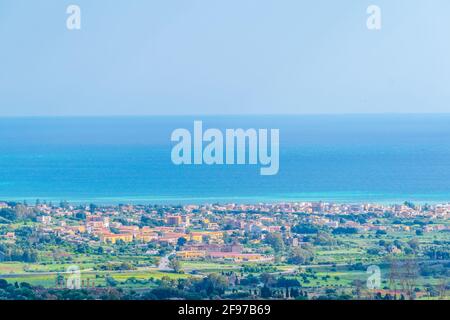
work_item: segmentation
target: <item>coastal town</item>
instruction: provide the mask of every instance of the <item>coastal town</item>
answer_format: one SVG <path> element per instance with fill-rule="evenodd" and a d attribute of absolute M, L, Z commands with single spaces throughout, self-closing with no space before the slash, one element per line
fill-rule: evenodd
<path fill-rule="evenodd" d="M 221 298 L 231 294 L 240 297 L 295 298 L 309 293 L 309 297 L 325 297 L 355 298 L 355 284 L 366 281 L 366 268 L 371 265 L 378 265 L 384 272 L 384 282 L 370 292 L 366 292 L 365 298 L 381 297 L 412 298 L 445 296 L 449 269 L 450 227 L 450 204 L 416 204 L 408 202 L 401 204 L 353 204 L 318 202 L 303 202 L 263 204 L 147 205 L 81 205 L 62 202 L 57 205 L 37 200 L 34 204 L 0 201 L 0 279 L 50 288 L 64 284 L 68 266 L 78 265 L 83 285 L 99 289 L 108 287 L 133 288 L 138 282 L 140 289 L 160 287 L 164 281 L 179 281 L 189 279 L 204 279 L 214 275 L 222 277 L 226 285 L 220 293 Z M 392 260 L 396 264 L 414 260 L 418 282 L 413 289 L 396 292 L 392 285 L 401 287 L 401 278 L 393 281 Z M 296 293 L 281 293 L 276 284 L 280 280 L 291 281 Z M 266 281 L 260 277 L 274 278 Z"/>

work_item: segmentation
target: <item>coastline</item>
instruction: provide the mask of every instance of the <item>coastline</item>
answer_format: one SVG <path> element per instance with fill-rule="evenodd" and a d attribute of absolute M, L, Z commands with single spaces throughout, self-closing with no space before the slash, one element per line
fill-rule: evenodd
<path fill-rule="evenodd" d="M 450 194 L 417 195 L 393 195 L 370 193 L 358 193 L 308 193 L 285 195 L 263 196 L 209 196 L 205 197 L 193 196 L 120 196 L 111 197 L 93 196 L 80 197 L 68 196 L 44 196 L 10 197 L 0 196 L 0 201 L 11 202 L 24 202 L 33 203 L 37 200 L 56 203 L 63 201 L 73 204 L 86 204 L 91 203 L 101 205 L 116 205 L 120 204 L 141 205 L 200 205 L 216 203 L 221 204 L 228 204 L 232 203 L 245 205 L 264 204 L 296 203 L 301 202 L 321 202 L 341 204 L 371 204 L 390 205 L 401 204 L 407 201 L 413 202 L 417 204 L 428 204 L 433 205 L 450 203 Z"/>

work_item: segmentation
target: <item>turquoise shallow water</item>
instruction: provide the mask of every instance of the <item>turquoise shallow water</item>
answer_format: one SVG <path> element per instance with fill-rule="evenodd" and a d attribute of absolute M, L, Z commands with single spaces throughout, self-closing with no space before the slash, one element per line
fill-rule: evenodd
<path fill-rule="evenodd" d="M 38 198 L 55 201 L 66 200 L 75 202 L 122 203 L 169 203 L 240 202 L 246 203 L 284 201 L 315 200 L 342 202 L 401 202 L 407 200 L 425 202 L 450 202 L 450 115 L 346 115 L 342 116 L 172 117 L 53 118 L 0 118 L 0 199 L 33 201 Z M 280 170 L 277 176 L 260 176 L 258 166 L 173 166 L 170 157 L 171 148 L 170 135 L 175 128 L 192 128 L 194 120 L 202 120 L 205 128 L 280 128 Z"/>

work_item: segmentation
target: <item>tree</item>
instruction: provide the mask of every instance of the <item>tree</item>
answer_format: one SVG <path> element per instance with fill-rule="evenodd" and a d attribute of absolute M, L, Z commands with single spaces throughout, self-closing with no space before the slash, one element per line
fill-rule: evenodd
<path fill-rule="evenodd" d="M 417 238 L 414 238 L 410 240 L 409 239 L 408 244 L 413 251 L 416 252 L 420 249 L 420 244 Z"/>
<path fill-rule="evenodd" d="M 272 296 L 272 291 L 269 287 L 265 286 L 261 288 L 261 297 L 264 298 L 271 298 Z"/>
<path fill-rule="evenodd" d="M 8 282 L 6 280 L 2 279 L 0 279 L 0 289 L 6 289 L 8 286 Z"/>
<path fill-rule="evenodd" d="M 358 301 L 361 297 L 361 294 L 363 289 L 365 286 L 366 282 L 362 280 L 358 279 L 356 279 L 352 281 L 352 285 L 355 289 L 355 291 Z"/>
<path fill-rule="evenodd" d="M 265 242 L 272 247 L 275 252 L 282 252 L 284 249 L 284 243 L 282 237 L 280 233 L 269 233 L 266 235 Z"/>
<path fill-rule="evenodd" d="M 275 283 L 275 278 L 272 274 L 264 272 L 260 276 L 261 281 L 265 286 L 269 286 Z"/>
<path fill-rule="evenodd" d="M 172 258 L 169 262 L 169 268 L 173 269 L 175 273 L 179 273 L 181 270 L 181 263 L 178 259 L 174 258 Z"/>
<path fill-rule="evenodd" d="M 312 225 L 299 224 L 294 226 L 293 226 L 291 230 L 293 233 L 302 234 L 314 234 L 318 233 L 318 228 Z"/>
<path fill-rule="evenodd" d="M 86 214 L 83 212 L 78 212 L 75 214 L 75 218 L 79 220 L 85 220 L 86 218 Z"/>
<path fill-rule="evenodd" d="M 0 217 L 11 221 L 15 221 L 16 220 L 18 216 L 15 210 L 9 208 L 5 208 L 0 210 Z"/>
<path fill-rule="evenodd" d="M 416 207 L 414 203 L 407 201 L 406 202 L 405 200 L 404 205 L 412 209 L 416 209 Z"/>
<path fill-rule="evenodd" d="M 339 227 L 335 229 L 334 229 L 332 233 L 336 235 L 343 234 L 356 234 L 358 233 L 358 229 L 357 228 L 349 227 Z"/>
<path fill-rule="evenodd" d="M 91 203 L 89 206 L 89 209 L 91 213 L 94 213 L 97 208 L 97 205 Z"/>
<path fill-rule="evenodd" d="M 177 244 L 179 246 L 184 246 L 187 241 L 186 238 L 182 237 L 180 237 L 179 239 L 178 237 Z"/>
<path fill-rule="evenodd" d="M 322 246 L 335 245 L 336 243 L 336 241 L 329 233 L 325 232 L 319 232 L 316 237 L 314 241 L 314 244 L 317 245 L 324 245 Z"/>
<path fill-rule="evenodd" d="M 65 285 L 65 279 L 63 275 L 59 273 L 58 273 L 56 277 L 56 281 L 55 279 L 56 285 L 58 287 L 64 287 Z"/>
<path fill-rule="evenodd" d="M 283 277 L 279 277 L 281 278 L 278 278 L 276 286 L 279 287 L 285 287 L 286 289 L 292 287 L 299 287 L 301 286 L 298 280 L 296 279 L 291 279 Z"/>
<path fill-rule="evenodd" d="M 217 274 L 209 274 L 208 276 L 201 281 L 198 285 L 198 289 L 206 291 L 207 295 L 210 296 L 214 294 L 218 294 L 219 295 L 223 294 L 228 286 L 228 283 L 227 278 L 221 275 Z"/>
<path fill-rule="evenodd" d="M 295 247 L 292 251 L 290 256 L 288 260 L 289 263 L 293 264 L 297 264 L 301 265 L 309 263 L 314 259 L 314 254 L 313 252 L 300 247 Z"/>
<path fill-rule="evenodd" d="M 107 287 L 108 286 L 113 287 L 117 286 L 118 282 L 118 281 L 113 278 L 114 277 L 108 276 L 105 279 Z"/>
<path fill-rule="evenodd" d="M 104 253 L 104 248 L 101 246 L 99 246 L 97 250 L 97 254 L 99 255 L 103 255 Z"/>

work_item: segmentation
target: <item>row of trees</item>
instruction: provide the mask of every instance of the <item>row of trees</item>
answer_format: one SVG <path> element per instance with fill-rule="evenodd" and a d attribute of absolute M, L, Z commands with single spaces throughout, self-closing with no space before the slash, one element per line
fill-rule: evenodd
<path fill-rule="evenodd" d="M 21 247 L 14 244 L 0 244 L 0 261 L 8 261 L 27 262 L 29 263 L 38 261 L 38 251 L 29 247 Z"/>

